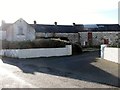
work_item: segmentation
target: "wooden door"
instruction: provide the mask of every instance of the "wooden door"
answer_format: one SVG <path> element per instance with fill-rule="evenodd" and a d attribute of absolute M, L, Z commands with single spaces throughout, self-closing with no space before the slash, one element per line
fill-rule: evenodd
<path fill-rule="evenodd" d="M 88 43 L 91 47 L 92 43 L 92 32 L 88 32 Z"/>
<path fill-rule="evenodd" d="M 104 39 L 104 44 L 109 44 L 109 39 Z"/>

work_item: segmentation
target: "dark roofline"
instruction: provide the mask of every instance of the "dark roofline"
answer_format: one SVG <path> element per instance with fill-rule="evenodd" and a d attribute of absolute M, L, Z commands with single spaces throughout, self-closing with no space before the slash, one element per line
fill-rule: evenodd
<path fill-rule="evenodd" d="M 56 33 L 71 33 L 86 32 L 115 32 L 113 31 L 117 32 L 120 31 L 120 29 L 118 28 L 120 28 L 119 24 L 96 24 L 98 27 L 98 28 L 94 28 L 90 30 L 84 30 L 84 28 L 84 25 L 82 24 L 76 24 L 75 26 L 71 25 L 57 25 L 57 26 L 53 24 L 28 24 L 34 27 L 36 31 L 37 32 L 41 32 Z M 111 26 L 115 27 L 115 29 L 113 28 L 110 29 L 107 27 L 100 29 L 102 28 L 99 28 L 99 26 L 102 26 L 100 25 L 105 26 L 109 26 L 113 25 Z M 82 26 L 83 26 L 83 27 L 80 27 Z M 81 28 L 83 28 L 82 30 Z"/>
<path fill-rule="evenodd" d="M 49 26 L 56 26 L 53 24 L 37 24 L 36 25 Z M 56 25 L 59 26 L 72 26 L 74 25 Z M 76 24 L 75 26 L 80 26 L 84 24 L 82 24 Z M 32 26 L 36 24 L 29 24 L 29 25 L 33 25 Z"/>
<path fill-rule="evenodd" d="M 35 28 L 36 32 L 44 32 L 53 33 L 51 32 L 56 33 L 77 33 L 81 30 L 81 26 L 84 26 L 82 25 L 75 25 L 77 26 L 69 25 L 58 25 L 44 24 L 29 24 Z"/>
<path fill-rule="evenodd" d="M 120 30 L 82 30 L 84 31 L 79 31 L 82 32 L 120 32 Z"/>

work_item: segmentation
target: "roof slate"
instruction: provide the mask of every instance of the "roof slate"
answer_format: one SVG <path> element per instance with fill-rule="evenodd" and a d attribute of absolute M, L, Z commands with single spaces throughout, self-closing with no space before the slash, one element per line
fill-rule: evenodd
<path fill-rule="evenodd" d="M 109 31 L 120 31 L 120 27 L 119 24 L 87 24 L 87 26 L 80 24 L 74 25 L 76 26 L 70 25 L 53 25 L 41 24 L 37 24 L 33 25 L 35 24 L 29 24 L 31 25 L 35 28 L 36 32 L 41 32 L 46 33 L 44 32 L 51 33 L 75 33 L 82 32 L 86 31 L 84 32 L 89 31 L 96 31 L 94 32 L 101 31 L 106 31 L 104 32 Z M 87 28 L 85 27 L 89 28 L 91 29 L 85 30 L 83 29 L 84 27 Z"/>
<path fill-rule="evenodd" d="M 50 32 L 55 33 L 76 33 L 82 30 L 82 29 L 81 25 L 71 26 L 73 25 L 56 25 L 58 26 L 52 25 L 39 24 L 33 25 L 35 24 L 30 24 L 35 28 L 36 32 L 42 32 L 46 33 L 44 32 L 52 33 Z"/>

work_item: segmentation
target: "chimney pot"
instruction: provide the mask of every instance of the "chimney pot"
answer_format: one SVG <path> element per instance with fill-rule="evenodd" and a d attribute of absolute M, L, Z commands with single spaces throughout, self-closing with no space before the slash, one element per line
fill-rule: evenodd
<path fill-rule="evenodd" d="M 73 27 L 74 26 L 77 24 L 73 23 Z"/>
<path fill-rule="evenodd" d="M 57 27 L 57 22 L 55 22 L 54 23 Z"/>
<path fill-rule="evenodd" d="M 34 21 L 34 25 L 35 24 L 38 22 Z"/>

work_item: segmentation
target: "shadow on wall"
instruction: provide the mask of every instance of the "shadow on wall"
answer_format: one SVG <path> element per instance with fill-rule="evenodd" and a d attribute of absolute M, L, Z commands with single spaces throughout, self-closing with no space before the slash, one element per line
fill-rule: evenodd
<path fill-rule="evenodd" d="M 89 63 L 96 62 L 96 57 L 99 57 L 99 55 L 98 51 L 93 51 L 95 52 L 87 52 L 80 55 L 77 55 L 65 57 L 59 57 L 44 58 L 28 59 L 17 59 L 7 58 L 3 58 L 3 62 L 9 64 L 14 65 L 18 67 L 25 73 L 29 73 L 34 74 L 36 72 L 45 73 L 60 76 L 72 78 L 85 81 L 97 83 L 109 85 L 119 87 L 120 83 L 118 83 L 120 79 L 119 78 L 114 76 L 111 74 L 104 71 L 103 70 L 92 65 Z"/>

